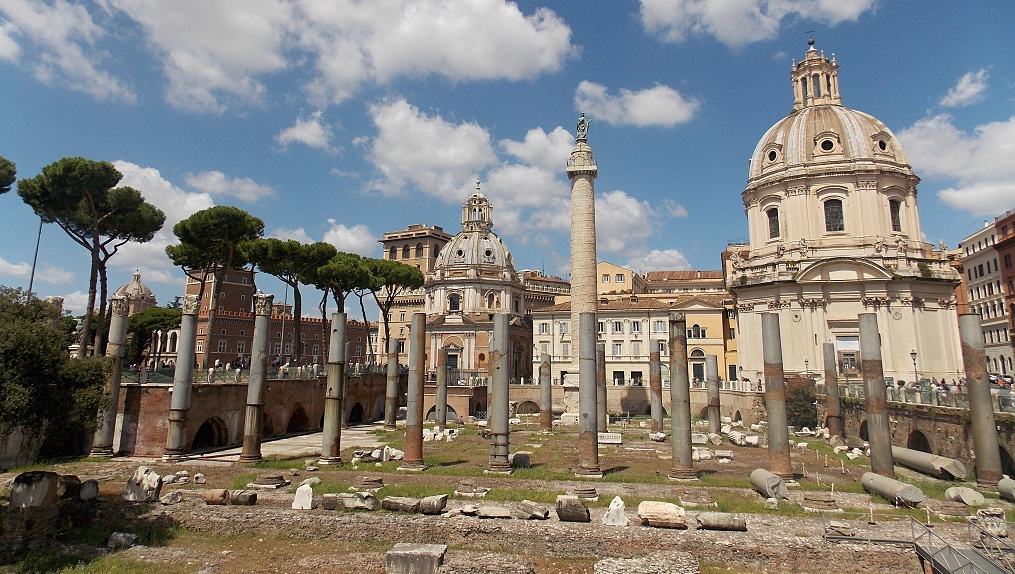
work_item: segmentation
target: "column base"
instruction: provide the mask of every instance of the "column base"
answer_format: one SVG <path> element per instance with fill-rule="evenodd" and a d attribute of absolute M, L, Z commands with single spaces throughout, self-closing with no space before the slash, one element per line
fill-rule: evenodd
<path fill-rule="evenodd" d="M 263 457 L 259 454 L 257 455 L 240 455 L 238 462 L 241 463 L 250 464 L 255 463 L 259 463 L 263 461 Z"/>
<path fill-rule="evenodd" d="M 514 469 L 510 464 L 499 461 L 489 463 L 489 468 L 484 470 L 484 474 L 491 474 L 508 475 L 512 474 Z"/>
<path fill-rule="evenodd" d="M 426 470 L 430 467 L 422 463 L 404 463 L 396 469 L 399 471 L 414 472 L 421 472 Z"/>
<path fill-rule="evenodd" d="M 175 463 L 184 461 L 189 459 L 188 455 L 181 453 L 165 453 L 162 458 L 162 462 L 167 463 Z"/>
<path fill-rule="evenodd" d="M 107 447 L 97 447 L 93 448 L 89 454 L 90 457 L 106 458 L 110 458 L 114 456 L 114 453 L 111 446 Z"/>
<path fill-rule="evenodd" d="M 343 461 L 341 456 L 336 456 L 334 457 L 322 457 L 318 460 L 318 464 L 322 466 L 327 466 L 331 465 L 335 466 L 342 465 Z"/>
<path fill-rule="evenodd" d="M 699 479 L 696 473 L 693 469 L 671 469 L 668 475 L 668 479 L 672 481 L 689 482 L 698 482 Z"/>
<path fill-rule="evenodd" d="M 397 425 L 392 425 L 390 426 L 386 424 L 382 427 L 384 431 L 393 431 L 397 430 Z"/>

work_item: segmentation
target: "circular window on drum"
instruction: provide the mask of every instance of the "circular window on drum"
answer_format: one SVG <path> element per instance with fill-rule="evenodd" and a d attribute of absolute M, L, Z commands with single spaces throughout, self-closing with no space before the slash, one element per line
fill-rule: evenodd
<path fill-rule="evenodd" d="M 831 152 L 835 147 L 835 143 L 830 139 L 825 139 L 820 142 L 820 146 L 823 151 L 827 152 Z"/>

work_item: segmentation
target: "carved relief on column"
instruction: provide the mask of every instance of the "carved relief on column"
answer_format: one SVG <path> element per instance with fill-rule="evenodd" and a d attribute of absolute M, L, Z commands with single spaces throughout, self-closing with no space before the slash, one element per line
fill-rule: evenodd
<path fill-rule="evenodd" d="M 110 312 L 114 315 L 127 317 L 129 309 L 129 297 L 124 295 L 113 295 L 110 300 Z"/>
<path fill-rule="evenodd" d="M 254 295 L 254 309 L 256 315 L 266 316 L 270 316 L 272 308 L 274 295 L 259 292 Z"/>
<path fill-rule="evenodd" d="M 181 303 L 181 312 L 185 315 L 193 315 L 197 314 L 199 305 L 198 295 L 194 294 L 187 294 L 183 296 Z"/>
<path fill-rule="evenodd" d="M 780 299 L 776 299 L 767 303 L 769 310 L 772 310 L 789 308 L 791 305 L 790 301 L 784 301 Z"/>
<path fill-rule="evenodd" d="M 808 298 L 802 297 L 797 300 L 801 307 L 807 307 L 811 309 L 815 309 L 819 307 L 824 308 L 827 304 L 826 299 L 822 297 Z"/>
<path fill-rule="evenodd" d="M 938 302 L 942 309 L 951 309 L 955 307 L 957 303 L 955 297 L 953 296 L 949 298 L 939 298 Z"/>
<path fill-rule="evenodd" d="M 736 307 L 738 312 L 754 312 L 754 303 L 739 303 Z"/>

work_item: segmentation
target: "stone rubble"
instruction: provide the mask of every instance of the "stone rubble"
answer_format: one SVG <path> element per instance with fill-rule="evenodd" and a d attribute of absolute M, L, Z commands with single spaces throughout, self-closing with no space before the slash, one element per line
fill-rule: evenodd
<path fill-rule="evenodd" d="M 123 500 L 130 502 L 150 502 L 158 500 L 162 486 L 162 477 L 146 466 L 139 466 L 131 477 L 126 483 L 123 492 L 121 496 Z"/>

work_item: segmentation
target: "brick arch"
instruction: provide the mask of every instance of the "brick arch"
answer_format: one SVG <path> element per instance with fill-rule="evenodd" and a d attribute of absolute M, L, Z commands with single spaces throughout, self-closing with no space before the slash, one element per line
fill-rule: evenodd
<path fill-rule="evenodd" d="M 930 442 L 927 436 L 921 430 L 913 430 L 909 435 L 907 439 L 907 448 L 918 451 L 933 454 Z"/>
<path fill-rule="evenodd" d="M 297 403 L 294 407 L 287 424 L 286 429 L 286 433 L 304 432 L 310 429 L 310 422 L 306 412 L 301 404 Z"/>
<path fill-rule="evenodd" d="M 867 441 L 869 440 L 867 419 L 863 419 L 860 424 L 859 429 L 859 436 L 862 440 Z"/>
<path fill-rule="evenodd" d="M 538 414 L 540 411 L 539 405 L 533 401 L 524 401 L 518 405 L 516 411 L 519 414 Z"/>
<path fill-rule="evenodd" d="M 224 446 L 228 444 L 228 429 L 224 421 L 218 417 L 210 417 L 201 424 L 195 433 L 191 446 L 192 451 L 212 448 Z"/>

